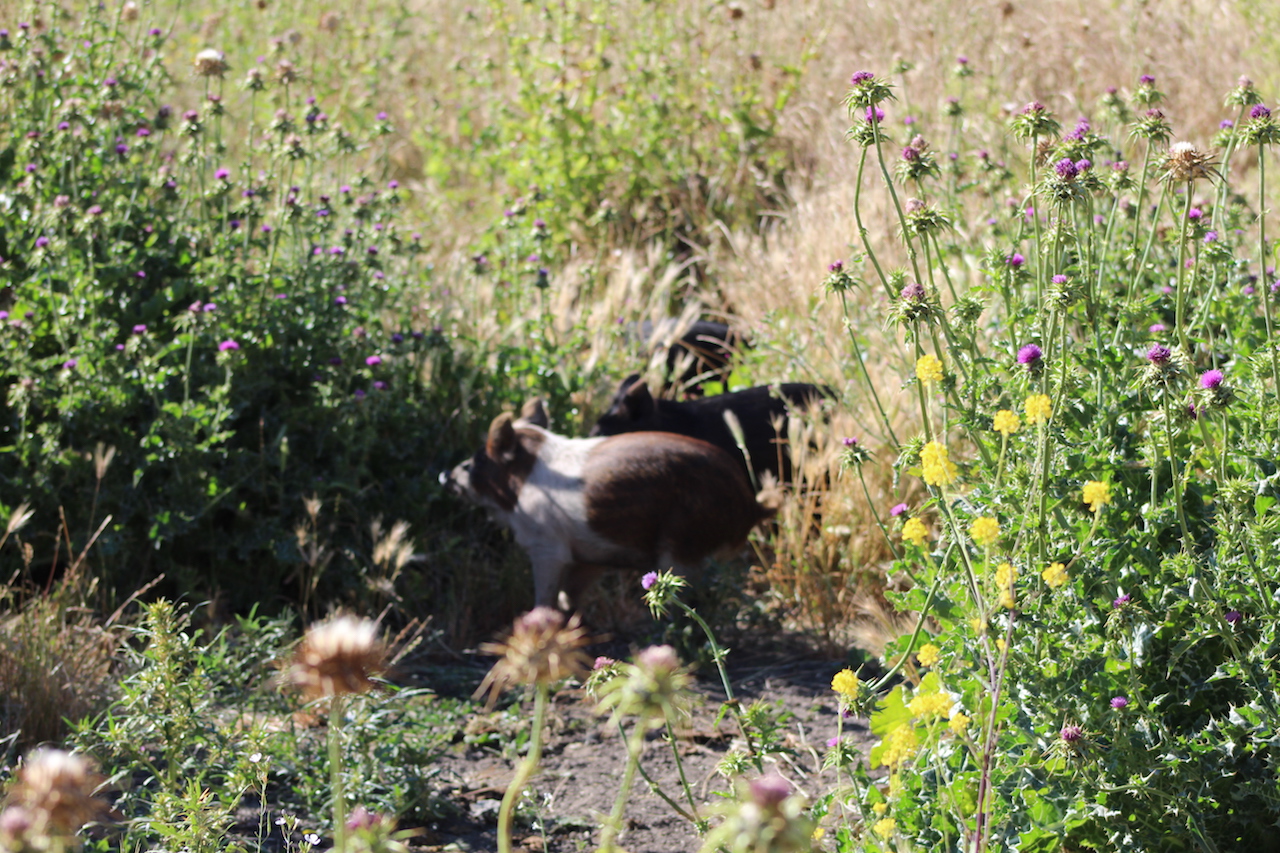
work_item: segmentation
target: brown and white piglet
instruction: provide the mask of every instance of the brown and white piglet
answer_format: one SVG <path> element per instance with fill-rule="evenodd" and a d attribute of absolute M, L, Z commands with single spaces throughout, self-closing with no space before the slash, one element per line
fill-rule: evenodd
<path fill-rule="evenodd" d="M 510 528 L 531 559 L 537 605 L 567 605 L 562 590 L 572 599 L 600 569 L 675 570 L 684 574 L 697 569 L 707 557 L 741 550 L 752 527 L 776 511 L 775 496 L 754 495 L 740 466 L 726 452 L 701 440 L 660 432 L 634 433 L 604 438 L 567 438 L 547 431 L 541 410 L 527 407 L 518 421 L 506 413 L 493 420 L 484 448 L 440 479 L 447 489 L 489 509 L 494 518 Z"/>

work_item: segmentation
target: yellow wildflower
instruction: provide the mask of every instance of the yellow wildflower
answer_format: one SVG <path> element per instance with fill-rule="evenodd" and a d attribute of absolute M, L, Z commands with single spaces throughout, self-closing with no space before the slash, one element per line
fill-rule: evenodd
<path fill-rule="evenodd" d="M 995 431 L 999 432 L 1006 437 L 1018 431 L 1022 423 L 1016 413 L 1011 410 L 1005 409 L 997 412 L 993 419 L 993 427 Z"/>
<path fill-rule="evenodd" d="M 926 527 L 920 519 L 916 518 L 911 518 L 904 524 L 902 532 L 903 539 L 912 542 L 918 547 L 923 548 L 928 538 L 928 532 Z"/>
<path fill-rule="evenodd" d="M 1002 591 L 999 602 L 1001 606 L 1007 609 L 1014 609 L 1016 606 L 1016 600 L 1012 588 L 1009 588 Z"/>
<path fill-rule="evenodd" d="M 996 645 L 998 650 L 1002 653 L 1004 652 L 1006 647 L 1006 643 L 1003 637 L 996 638 Z"/>
<path fill-rule="evenodd" d="M 1088 504 L 1091 512 L 1098 512 L 1102 506 L 1111 502 L 1110 486 L 1106 482 L 1096 481 L 1089 481 L 1084 484 L 1082 492 L 1083 503 Z"/>
<path fill-rule="evenodd" d="M 1011 587 L 1016 577 L 1016 570 L 1014 566 L 1008 562 L 1004 562 L 999 565 L 996 570 L 995 577 L 996 583 L 1000 588 Z"/>
<path fill-rule="evenodd" d="M 1024 410 L 1029 421 L 1037 424 L 1047 421 L 1051 414 L 1051 400 L 1047 394 L 1030 395 L 1025 401 Z"/>
<path fill-rule="evenodd" d="M 989 547 L 1000 537 L 1000 524 L 994 517 L 980 517 L 971 524 L 970 534 L 974 542 L 983 547 Z"/>
<path fill-rule="evenodd" d="M 917 659 L 922 666 L 931 667 L 937 663 L 940 657 L 940 649 L 935 645 L 931 643 L 926 643 L 917 651 Z"/>
<path fill-rule="evenodd" d="M 958 470 L 949 458 L 949 453 L 946 447 L 937 441 L 931 441 L 922 448 L 920 454 L 923 478 L 928 485 L 938 486 L 950 484 L 958 477 Z"/>
<path fill-rule="evenodd" d="M 896 821 L 892 818 L 882 818 L 873 825 L 873 831 L 883 838 L 887 839 L 895 833 L 896 825 Z"/>
<path fill-rule="evenodd" d="M 975 617 L 970 620 L 970 624 L 973 631 L 980 634 L 985 632 L 986 624 L 985 620 L 979 617 Z"/>
<path fill-rule="evenodd" d="M 943 716 L 948 714 L 953 704 L 951 697 L 947 693 L 938 692 L 934 693 L 916 695 L 908 705 L 908 709 L 917 717 Z"/>
<path fill-rule="evenodd" d="M 825 828 L 819 826 L 814 828 L 811 834 L 811 840 L 815 842 L 819 841 L 825 836 Z"/>
<path fill-rule="evenodd" d="M 888 808 L 888 804 L 885 802 L 878 802 L 872 805 L 872 810 L 877 817 L 883 817 Z"/>
<path fill-rule="evenodd" d="M 832 689 L 839 694 L 850 699 L 854 699 L 858 696 L 859 688 L 859 681 L 857 676 L 850 668 L 845 668 L 836 674 L 833 678 L 831 684 Z"/>
<path fill-rule="evenodd" d="M 1059 562 L 1054 562 L 1041 573 L 1044 581 L 1051 588 L 1058 588 L 1065 584 L 1068 580 L 1069 576 L 1064 565 Z"/>
<path fill-rule="evenodd" d="M 910 723 L 903 723 L 891 732 L 886 739 L 886 748 L 881 758 L 882 762 L 891 768 L 914 756 L 919 748 L 919 741 L 914 728 Z"/>
<path fill-rule="evenodd" d="M 943 377 L 943 364 L 937 356 L 931 354 L 927 354 L 920 357 L 916 362 L 915 371 L 917 379 L 924 383 L 939 383 Z"/>
<path fill-rule="evenodd" d="M 958 736 L 963 735 L 972 719 L 961 712 L 953 710 L 948 726 L 952 732 Z"/>

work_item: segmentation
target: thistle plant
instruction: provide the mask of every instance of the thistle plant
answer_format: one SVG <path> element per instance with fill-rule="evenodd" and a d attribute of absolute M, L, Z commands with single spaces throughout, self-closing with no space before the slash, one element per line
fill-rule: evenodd
<path fill-rule="evenodd" d="M 299 644 L 289 671 L 289 679 L 308 699 L 328 699 L 328 745 L 332 792 L 332 817 L 336 850 L 348 850 L 347 802 L 344 791 L 342 729 L 346 697 L 367 692 L 374 687 L 373 675 L 381 671 L 387 652 L 379 639 L 377 623 L 347 615 L 343 615 L 312 626 Z"/>
<path fill-rule="evenodd" d="M 588 659 L 582 648 L 589 641 L 576 616 L 567 622 L 562 614 L 552 608 L 538 607 L 517 619 L 509 636 L 504 641 L 482 645 L 482 651 L 501 656 L 475 693 L 477 697 L 488 692 L 490 707 L 501 692 L 514 685 L 529 685 L 534 688 L 535 702 L 529 749 L 504 793 L 498 817 L 498 843 L 500 853 L 509 853 L 512 849 L 511 831 L 515 808 L 528 781 L 538 767 L 545 734 L 546 712 L 551 686 L 569 677 L 586 673 Z"/>

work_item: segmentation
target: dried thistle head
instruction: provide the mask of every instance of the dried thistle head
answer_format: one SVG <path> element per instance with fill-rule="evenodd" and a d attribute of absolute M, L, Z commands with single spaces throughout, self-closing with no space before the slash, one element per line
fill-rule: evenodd
<path fill-rule="evenodd" d="M 223 52 L 209 47 L 197 53 L 193 61 L 193 65 L 196 75 L 202 77 L 216 77 L 221 78 L 230 67 L 226 61 Z"/>
<path fill-rule="evenodd" d="M 302 689 L 307 698 L 367 692 L 374 686 L 370 676 L 383 668 L 387 651 L 379 639 L 377 625 L 372 621 L 348 615 L 343 615 L 312 626 L 296 649 L 293 663 L 288 672 L 289 680 Z"/>
<path fill-rule="evenodd" d="M 1171 145 L 1163 165 L 1167 178 L 1173 182 L 1189 182 L 1197 179 L 1216 176 L 1215 164 L 1211 154 L 1199 151 L 1193 143 L 1183 141 Z"/>
<path fill-rule="evenodd" d="M 502 691 L 513 684 L 533 684 L 550 685 L 572 675 L 577 675 L 589 670 L 590 659 L 582 649 L 590 640 L 577 615 L 566 621 L 564 615 L 552 607 L 539 606 L 515 619 L 511 634 L 501 642 L 483 644 L 480 651 L 500 656 L 474 694 L 477 698 L 487 691 L 490 707 Z"/>
<path fill-rule="evenodd" d="M 16 775 L 16 782 L 10 791 L 6 815 L 6 834 L 24 829 L 26 837 L 56 837 L 64 839 L 73 835 L 86 823 L 106 811 L 106 805 L 94 795 L 103 780 L 85 758 L 58 749 L 42 748 L 28 755 Z"/>
<path fill-rule="evenodd" d="M 682 666 L 677 654 L 671 646 L 660 645 L 646 648 L 637 654 L 633 664 L 621 668 L 621 675 L 601 689 L 602 698 L 597 711 L 602 713 L 612 710 L 612 720 L 616 721 L 623 716 L 634 714 L 651 724 L 655 724 L 674 715 L 680 714 L 688 699 L 688 687 L 692 679 L 687 668 Z"/>

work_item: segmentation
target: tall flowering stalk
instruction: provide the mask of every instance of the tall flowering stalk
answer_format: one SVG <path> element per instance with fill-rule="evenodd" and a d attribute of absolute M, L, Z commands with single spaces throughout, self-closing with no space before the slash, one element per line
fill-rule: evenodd
<path fill-rule="evenodd" d="M 1266 147 L 1280 142 L 1280 127 L 1268 108 L 1259 103 L 1253 106 L 1250 112 L 1250 120 L 1244 128 L 1244 141 L 1258 148 L 1259 194 L 1260 202 L 1265 208 L 1258 218 L 1259 232 L 1259 282 L 1258 293 L 1262 303 L 1273 384 L 1273 399 L 1280 396 L 1280 357 L 1277 353 L 1277 344 L 1274 332 L 1271 303 L 1274 297 L 1270 282 L 1266 281 L 1267 257 L 1266 230 L 1265 225 Z M 1273 409 L 1280 425 L 1280 403 L 1273 402 Z"/>
<path fill-rule="evenodd" d="M 548 607 L 538 607 L 516 619 L 509 637 L 500 642 L 481 645 L 481 651 L 500 656 L 476 691 L 477 698 L 488 692 L 490 707 L 503 690 L 517 684 L 532 685 L 535 693 L 535 706 L 528 752 L 519 765 L 503 796 L 498 818 L 498 846 L 500 853 L 509 853 L 512 849 L 511 831 L 515 807 L 525 786 L 540 762 L 550 687 L 563 679 L 584 673 L 588 668 L 589 661 L 582 647 L 588 643 L 588 636 L 576 617 L 567 622 L 560 612 Z"/>
<path fill-rule="evenodd" d="M 334 846 L 339 852 L 347 849 L 347 814 L 342 771 L 343 765 L 341 734 L 347 695 L 366 693 L 374 686 L 371 676 L 383 668 L 387 651 L 380 641 L 376 622 L 345 615 L 316 625 L 309 629 L 296 650 L 289 677 L 308 699 L 327 698 L 329 702 L 328 741 L 332 797 L 332 813 L 335 837 Z"/>

